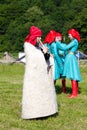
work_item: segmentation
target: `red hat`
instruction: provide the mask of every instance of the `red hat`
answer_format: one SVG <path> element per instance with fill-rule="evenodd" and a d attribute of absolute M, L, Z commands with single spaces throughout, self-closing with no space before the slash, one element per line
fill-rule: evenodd
<path fill-rule="evenodd" d="M 70 34 L 79 41 L 77 42 L 80 42 L 80 35 L 78 31 L 74 29 L 70 29 L 68 32 L 68 34 Z"/>
<path fill-rule="evenodd" d="M 58 32 L 57 31 L 56 36 L 58 36 L 62 38 L 62 34 Z"/>
<path fill-rule="evenodd" d="M 30 30 L 30 34 L 26 36 L 25 41 L 25 42 L 29 42 L 33 45 L 36 45 L 36 38 L 40 36 L 42 36 L 42 32 L 38 27 L 32 26 L 31 26 Z"/>
<path fill-rule="evenodd" d="M 50 30 L 50 31 L 45 38 L 43 43 L 52 43 L 54 40 L 56 35 L 56 31 L 54 30 Z"/>

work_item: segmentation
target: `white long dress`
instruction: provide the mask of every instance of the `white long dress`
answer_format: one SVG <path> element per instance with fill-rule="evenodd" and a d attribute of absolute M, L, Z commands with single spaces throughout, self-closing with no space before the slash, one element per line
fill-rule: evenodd
<path fill-rule="evenodd" d="M 31 44 L 26 42 L 25 44 L 24 42 L 24 48 L 26 56 L 25 74 L 24 75 L 23 93 L 22 100 L 22 118 L 25 119 L 30 119 L 44 117 L 52 115 L 58 112 L 58 107 L 56 99 L 56 94 L 51 71 L 51 68 L 49 72 L 48 73 L 47 66 L 47 65 L 43 54 L 40 49 L 37 48 Z"/>

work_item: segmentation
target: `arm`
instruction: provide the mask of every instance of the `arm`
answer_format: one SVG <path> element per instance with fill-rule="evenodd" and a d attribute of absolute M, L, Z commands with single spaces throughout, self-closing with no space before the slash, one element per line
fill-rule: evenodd
<path fill-rule="evenodd" d="M 67 45 L 64 45 L 64 46 L 59 42 L 57 42 L 57 47 L 62 50 L 64 51 L 67 50 L 76 45 L 76 44 L 74 40 L 72 41 Z"/>

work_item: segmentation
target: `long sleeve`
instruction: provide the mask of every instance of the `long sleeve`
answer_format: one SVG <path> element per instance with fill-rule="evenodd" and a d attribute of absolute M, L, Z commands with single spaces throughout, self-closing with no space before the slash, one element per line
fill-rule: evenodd
<path fill-rule="evenodd" d="M 64 46 L 59 42 L 57 42 L 57 45 L 59 49 L 64 50 L 62 51 L 69 50 L 71 48 L 75 47 L 76 48 L 75 46 L 77 45 L 77 40 L 75 39 L 68 44 L 69 45 Z"/>
<path fill-rule="evenodd" d="M 62 63 L 58 54 L 57 51 L 56 43 L 52 43 L 51 48 L 51 52 L 54 56 L 54 58 L 57 62 L 59 65 L 60 66 L 62 66 Z"/>

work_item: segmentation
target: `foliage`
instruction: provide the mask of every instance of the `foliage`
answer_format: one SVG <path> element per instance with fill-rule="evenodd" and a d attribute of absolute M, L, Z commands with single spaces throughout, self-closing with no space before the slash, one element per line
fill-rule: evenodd
<path fill-rule="evenodd" d="M 39 27 L 42 29 L 43 33 L 42 39 L 44 39 L 45 35 L 52 29 L 56 29 L 54 30 L 61 32 L 66 38 L 67 36 L 67 32 L 69 28 L 75 28 L 80 32 L 81 38 L 82 39 L 80 45 L 79 44 L 79 49 L 85 52 L 86 50 L 87 52 L 87 36 L 86 38 L 87 30 L 87 6 L 87 0 L 82 1 L 82 0 L 58 0 L 53 1 L 53 0 L 29 0 L 19 0 L 21 1 L 15 0 L 0 0 L 0 51 L 4 51 L 8 50 L 9 51 L 14 51 L 18 52 L 19 51 L 23 51 L 23 45 L 24 39 L 29 32 L 29 30 L 30 26 L 34 25 Z M 67 39 L 66 42 L 68 41 Z"/>

